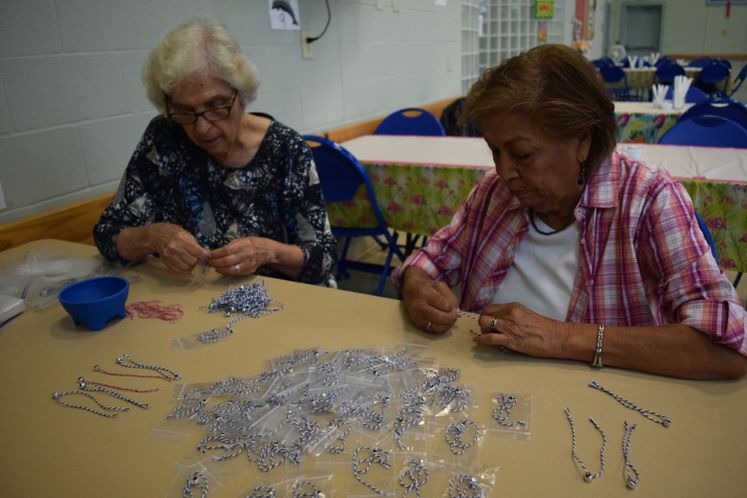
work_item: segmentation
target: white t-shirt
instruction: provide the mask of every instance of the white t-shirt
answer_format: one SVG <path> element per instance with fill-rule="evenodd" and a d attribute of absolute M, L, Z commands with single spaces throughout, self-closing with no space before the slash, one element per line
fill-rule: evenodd
<path fill-rule="evenodd" d="M 577 223 L 573 222 L 569 227 L 551 235 L 540 234 L 530 222 L 527 235 L 519 246 L 514 260 L 491 302 L 503 304 L 517 302 L 542 315 L 556 320 L 565 321 L 576 274 L 579 266 L 579 232 Z M 554 231 L 535 215 L 534 220 L 539 229 L 545 232 Z"/>

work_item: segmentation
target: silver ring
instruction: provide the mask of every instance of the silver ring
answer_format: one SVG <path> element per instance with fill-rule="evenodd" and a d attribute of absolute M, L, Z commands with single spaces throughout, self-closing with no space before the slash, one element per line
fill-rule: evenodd
<path fill-rule="evenodd" d="M 234 267 L 234 273 L 237 274 L 239 273 L 240 269 L 240 263 L 237 263 Z"/>
<path fill-rule="evenodd" d="M 432 326 L 432 322 L 429 320 L 428 319 L 425 329 L 427 332 L 431 332 Z"/>
<path fill-rule="evenodd" d="M 497 332 L 497 319 L 494 317 L 493 317 L 490 323 L 490 330 L 494 332 Z"/>

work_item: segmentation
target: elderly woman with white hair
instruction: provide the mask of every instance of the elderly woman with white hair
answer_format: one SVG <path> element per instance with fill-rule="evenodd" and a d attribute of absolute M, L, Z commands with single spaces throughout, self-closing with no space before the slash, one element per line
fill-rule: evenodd
<path fill-rule="evenodd" d="M 119 188 L 94 229 L 95 244 L 106 258 L 124 263 L 141 261 L 155 253 L 168 268 L 179 273 L 191 273 L 198 263 L 210 265 L 223 275 L 248 275 L 257 273 L 311 283 L 334 285 L 332 274 L 336 249 L 311 152 L 299 134 L 265 114 L 244 113 L 244 108 L 255 99 L 259 82 L 254 68 L 222 23 L 208 19 L 191 19 L 166 35 L 152 51 L 143 70 L 149 99 L 161 113 L 147 127 L 131 158 Z"/>

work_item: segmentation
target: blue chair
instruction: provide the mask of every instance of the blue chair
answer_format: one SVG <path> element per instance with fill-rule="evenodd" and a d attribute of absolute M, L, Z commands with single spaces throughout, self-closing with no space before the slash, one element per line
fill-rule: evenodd
<path fill-rule="evenodd" d="M 700 229 L 709 246 L 715 261 L 718 263 L 719 260 L 716 245 L 708 226 L 705 221 L 696 210 L 694 214 Z"/>
<path fill-rule="evenodd" d="M 722 97 L 726 97 L 725 89 L 730 76 L 730 70 L 727 65 L 720 61 L 715 61 L 710 64 L 702 68 L 697 79 L 697 86 L 706 93 L 710 95 L 713 94 Z"/>
<path fill-rule="evenodd" d="M 709 100 L 708 96 L 704 93 L 697 87 L 690 86 L 688 89 L 685 100 L 686 103 L 698 103 L 705 102 Z M 665 98 L 669 100 L 673 100 L 673 87 L 669 87 Z"/>
<path fill-rule="evenodd" d="M 731 97 L 739 90 L 739 88 L 747 76 L 747 62 L 742 68 L 733 82 L 733 86 L 728 96 Z"/>
<path fill-rule="evenodd" d="M 689 119 L 696 116 L 705 115 L 713 115 L 723 117 L 733 121 L 747 129 L 747 106 L 740 102 L 727 98 L 711 100 L 694 105 L 680 116 L 679 120 Z"/>
<path fill-rule="evenodd" d="M 345 278 L 348 269 L 380 274 L 375 293 L 380 296 L 391 270 L 392 259 L 395 254 L 403 262 L 405 258 L 396 243 L 397 235 L 390 233 L 378 203 L 374 189 L 369 177 L 361 164 L 351 153 L 335 142 L 320 136 L 305 135 L 304 138 L 310 147 L 314 158 L 322 189 L 327 204 L 342 203 L 352 199 L 361 185 L 365 186 L 375 220 L 374 226 L 356 227 L 348 227 L 332 226 L 332 231 L 335 236 L 346 238 L 337 262 L 337 279 Z M 387 255 L 383 265 L 348 260 L 347 255 L 351 239 L 355 237 L 368 237 L 366 236 L 383 237 L 386 242 Z"/>
<path fill-rule="evenodd" d="M 626 74 L 622 68 L 615 66 L 602 66 L 599 70 L 605 85 L 605 87 L 614 100 L 631 100 L 630 94 L 630 90 L 628 86 Z"/>
<path fill-rule="evenodd" d="M 710 64 L 710 63 L 714 60 L 709 57 L 702 57 L 690 61 L 687 63 L 688 67 L 703 67 Z"/>
<path fill-rule="evenodd" d="M 613 61 L 611 59 L 607 58 L 599 58 L 591 61 L 594 66 L 598 69 L 601 69 L 601 67 L 608 66 L 613 66 L 615 65 Z"/>
<path fill-rule="evenodd" d="M 442 125 L 436 117 L 427 110 L 419 108 L 404 108 L 390 114 L 384 118 L 375 130 L 375 134 L 404 135 L 446 136 Z"/>
<path fill-rule="evenodd" d="M 676 61 L 668 57 L 664 56 L 658 58 L 654 65 L 657 68 L 664 65 L 673 64 L 677 64 Z"/>
<path fill-rule="evenodd" d="M 729 119 L 718 116 L 708 115 L 704 115 L 686 119 L 679 119 L 660 139 L 658 144 L 702 146 L 747 148 L 747 129 Z"/>
<path fill-rule="evenodd" d="M 673 63 L 665 63 L 657 66 L 655 74 L 655 81 L 661 84 L 672 85 L 676 76 L 685 76 L 686 72 L 683 67 L 676 63 L 672 62 Z"/>

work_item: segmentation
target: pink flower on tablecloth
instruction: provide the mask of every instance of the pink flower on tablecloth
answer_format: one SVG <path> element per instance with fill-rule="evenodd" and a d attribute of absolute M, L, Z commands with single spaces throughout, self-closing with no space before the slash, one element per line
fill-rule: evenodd
<path fill-rule="evenodd" d="M 719 261 L 719 266 L 723 268 L 736 268 L 736 264 L 735 264 L 734 260 L 726 258 L 721 258 Z"/>
<path fill-rule="evenodd" d="M 722 200 L 722 202 L 726 205 L 733 205 L 736 203 L 734 198 L 730 196 L 724 196 Z"/>
<path fill-rule="evenodd" d="M 394 185 L 396 183 L 394 178 L 390 176 L 389 176 L 385 178 L 383 182 L 385 185 L 390 186 Z"/>
<path fill-rule="evenodd" d="M 453 213 L 453 211 L 449 206 L 443 205 L 438 209 L 438 214 L 444 216 L 451 216 Z"/>
<path fill-rule="evenodd" d="M 440 189 L 446 188 L 447 187 L 447 183 L 443 180 L 438 180 L 435 182 L 435 186 Z"/>
<path fill-rule="evenodd" d="M 617 122 L 618 126 L 624 126 L 628 124 L 630 120 L 630 114 L 626 113 L 621 115 L 617 118 Z"/>
<path fill-rule="evenodd" d="M 661 128 L 663 125 L 666 119 L 666 115 L 662 114 L 658 114 L 660 115 L 656 115 L 652 121 L 652 125 L 656 128 Z"/>
<path fill-rule="evenodd" d="M 747 243 L 747 233 L 745 233 L 740 239 L 741 242 Z"/>
<path fill-rule="evenodd" d="M 402 206 L 397 203 L 393 201 L 388 204 L 388 208 L 387 209 L 392 212 L 401 212 L 402 210 Z"/>
<path fill-rule="evenodd" d="M 704 200 L 704 204 L 707 205 L 709 205 L 713 203 L 713 199 L 712 195 L 708 195 Z"/>
<path fill-rule="evenodd" d="M 411 197 L 410 200 L 411 203 L 417 205 L 423 205 L 425 202 L 424 197 L 420 194 L 418 194 Z"/>
<path fill-rule="evenodd" d="M 723 219 L 719 217 L 715 217 L 707 221 L 707 225 L 710 230 L 719 230 L 725 228 L 725 224 Z"/>

